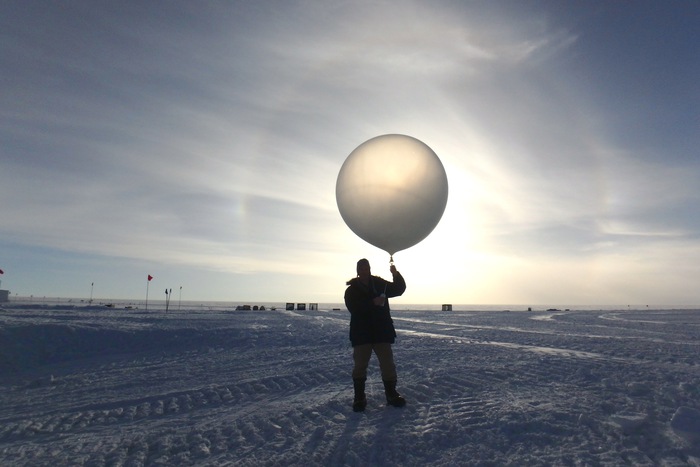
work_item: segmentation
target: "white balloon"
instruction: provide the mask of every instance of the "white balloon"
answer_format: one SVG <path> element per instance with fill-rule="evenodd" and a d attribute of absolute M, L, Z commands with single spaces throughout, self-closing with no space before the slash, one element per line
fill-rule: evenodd
<path fill-rule="evenodd" d="M 392 254 L 415 245 L 428 236 L 439 222 L 445 210 L 448 194 L 447 176 L 441 161 L 432 149 L 422 142 L 412 137 L 398 134 L 389 134 L 373 138 L 360 145 L 348 156 L 340 170 L 336 185 L 336 201 L 343 220 L 354 233 L 367 242 Z"/>

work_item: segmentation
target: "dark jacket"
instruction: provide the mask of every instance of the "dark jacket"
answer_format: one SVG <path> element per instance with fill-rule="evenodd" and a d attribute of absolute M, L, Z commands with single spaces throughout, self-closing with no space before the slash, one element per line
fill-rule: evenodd
<path fill-rule="evenodd" d="M 358 278 L 351 279 L 345 293 L 344 298 L 346 306 L 351 315 L 350 326 L 350 340 L 353 346 L 377 343 L 394 343 L 396 335 L 391 316 L 388 298 L 402 295 L 406 288 L 406 284 L 404 279 L 398 271 L 393 276 L 393 283 L 376 276 L 370 276 L 369 286 L 365 286 Z M 379 296 L 383 293 L 387 296 L 384 306 L 375 306 L 372 299 Z"/>

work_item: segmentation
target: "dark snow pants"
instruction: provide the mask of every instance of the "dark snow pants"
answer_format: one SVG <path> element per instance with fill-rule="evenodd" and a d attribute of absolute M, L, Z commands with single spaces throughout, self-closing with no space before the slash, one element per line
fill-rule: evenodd
<path fill-rule="evenodd" d="M 353 351 L 354 367 L 352 373 L 352 379 L 365 379 L 372 352 L 373 350 L 377 356 L 383 381 L 397 381 L 397 375 L 393 356 L 392 345 L 388 343 L 381 343 L 377 344 L 367 344 L 354 346 Z"/>

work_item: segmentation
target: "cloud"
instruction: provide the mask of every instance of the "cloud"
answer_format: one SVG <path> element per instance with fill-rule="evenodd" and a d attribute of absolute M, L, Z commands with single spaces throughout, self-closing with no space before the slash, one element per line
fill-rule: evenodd
<path fill-rule="evenodd" d="M 635 102 L 616 105 L 601 99 L 611 88 L 595 89 L 583 78 L 601 77 L 586 21 L 569 18 L 561 8 L 537 9 L 519 3 L 407 2 L 231 4 L 133 4 L 92 7 L 76 4 L 27 5 L 0 16 L 8 41 L 0 45 L 2 68 L 12 72 L 2 75 L 0 205 L 2 235 L 13 242 L 112 257 L 130 258 L 252 277 L 258 274 L 310 275 L 321 283 L 324 272 L 370 248 L 353 236 L 336 211 L 334 192 L 336 175 L 347 155 L 363 141 L 383 133 L 406 133 L 422 140 L 438 153 L 448 171 L 451 193 L 442 223 L 420 247 L 429 251 L 422 264 L 446 251 L 458 262 L 476 261 L 494 282 L 504 268 L 526 276 L 536 266 L 549 278 L 577 263 L 588 272 L 608 260 L 632 269 L 641 266 L 634 260 L 653 248 L 656 255 L 692 246 L 698 233 L 696 167 L 689 167 L 673 145 L 667 158 L 654 144 L 641 150 L 634 123 L 647 116 L 627 113 Z M 524 296 L 530 281 L 513 276 L 513 297 Z M 496 286 L 481 284 L 493 293 L 481 300 L 499 300 Z M 452 274 L 480 282 L 461 266 Z M 605 62 L 605 74 L 614 82 L 616 68 Z M 684 125 L 672 133 L 690 134 Z"/>

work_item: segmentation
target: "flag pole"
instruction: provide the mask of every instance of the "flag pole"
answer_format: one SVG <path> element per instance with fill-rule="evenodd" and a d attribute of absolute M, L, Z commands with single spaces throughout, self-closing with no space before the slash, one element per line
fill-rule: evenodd
<path fill-rule="evenodd" d="M 92 304 L 93 300 L 93 294 L 94 286 L 94 282 L 92 282 L 91 285 L 91 290 L 89 304 Z"/>
<path fill-rule="evenodd" d="M 150 281 L 153 279 L 153 276 L 149 275 L 147 275 L 147 283 L 146 300 L 145 309 L 147 312 L 148 308 L 148 298 Z"/>
<path fill-rule="evenodd" d="M 178 311 L 180 311 L 181 300 L 182 292 L 182 286 L 180 286 L 179 298 L 178 307 Z"/>
<path fill-rule="evenodd" d="M 166 313 L 168 313 L 170 300 L 172 296 L 172 289 L 169 289 L 169 291 L 166 287 L 165 291 L 166 299 Z"/>

